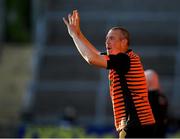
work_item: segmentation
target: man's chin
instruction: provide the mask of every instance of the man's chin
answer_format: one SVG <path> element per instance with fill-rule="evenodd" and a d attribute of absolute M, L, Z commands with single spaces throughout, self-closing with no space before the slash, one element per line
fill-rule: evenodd
<path fill-rule="evenodd" d="M 112 55 L 112 52 L 111 51 L 107 51 L 107 55 Z"/>

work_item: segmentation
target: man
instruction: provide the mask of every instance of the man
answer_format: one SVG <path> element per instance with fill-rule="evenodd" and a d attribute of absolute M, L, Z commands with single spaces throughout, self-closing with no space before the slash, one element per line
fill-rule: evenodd
<path fill-rule="evenodd" d="M 151 69 L 147 69 L 146 71 L 145 69 L 145 75 L 147 83 L 148 89 L 149 102 L 150 102 L 154 116 L 156 121 L 154 133 L 154 137 L 157 138 L 165 138 L 166 133 L 167 123 L 168 117 L 167 119 L 168 102 L 166 97 L 162 92 L 160 88 L 159 77 L 156 71 L 155 71 Z"/>
<path fill-rule="evenodd" d="M 74 42 L 78 50 L 82 56 L 89 64 L 97 66 L 97 67 L 109 69 L 110 93 L 112 100 L 114 116 L 116 130 L 119 132 L 119 137 L 121 138 L 128 137 L 126 138 L 133 137 L 151 137 L 151 130 L 155 122 L 150 105 L 148 100 L 148 96 L 146 82 L 143 68 L 141 64 L 139 56 L 129 49 L 129 35 L 128 31 L 123 28 L 119 27 L 115 27 L 110 29 L 106 37 L 106 43 L 105 41 L 107 51 L 107 55 L 101 55 L 99 51 L 90 43 L 82 33 L 80 29 L 80 20 L 79 15 L 77 10 L 74 10 L 73 13 L 68 15 L 68 22 L 64 17 L 63 20 L 67 27 L 68 31 Z"/>

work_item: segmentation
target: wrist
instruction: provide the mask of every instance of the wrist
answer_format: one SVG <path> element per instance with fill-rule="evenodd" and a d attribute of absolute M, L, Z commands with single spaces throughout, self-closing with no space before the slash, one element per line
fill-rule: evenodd
<path fill-rule="evenodd" d="M 70 36 L 73 38 L 80 38 L 82 36 L 82 32 L 80 31 L 75 33 L 74 33 Z"/>

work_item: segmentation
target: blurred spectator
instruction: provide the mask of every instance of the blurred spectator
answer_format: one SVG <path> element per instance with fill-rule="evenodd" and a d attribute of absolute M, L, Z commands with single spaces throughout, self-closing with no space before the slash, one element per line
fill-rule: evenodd
<path fill-rule="evenodd" d="M 166 97 L 162 92 L 160 88 L 159 77 L 157 73 L 153 70 L 151 69 L 149 69 L 145 71 L 145 73 L 148 89 L 149 94 L 148 95 L 149 97 L 149 101 L 151 105 L 152 109 L 156 122 L 155 130 L 154 135 L 155 138 L 164 138 L 166 133 L 167 123 L 167 116 L 168 102 Z"/>
<path fill-rule="evenodd" d="M 75 108 L 71 106 L 66 106 L 68 107 L 65 107 L 62 118 L 60 119 L 62 119 L 60 123 L 61 126 L 69 127 L 73 126 L 77 124 L 77 113 Z"/>
<path fill-rule="evenodd" d="M 29 111 L 30 112 L 24 111 L 20 113 L 20 115 L 21 121 L 20 121 L 18 130 L 17 135 L 18 138 L 22 138 L 25 137 L 26 131 L 28 127 L 28 124 L 33 122 L 33 117 L 34 119 L 33 114 L 33 113 Z"/>

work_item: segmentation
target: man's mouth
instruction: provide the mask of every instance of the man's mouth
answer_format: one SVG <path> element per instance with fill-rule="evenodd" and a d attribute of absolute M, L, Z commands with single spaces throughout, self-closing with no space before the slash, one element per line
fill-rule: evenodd
<path fill-rule="evenodd" d="M 111 48 L 109 47 L 107 47 L 107 50 L 111 50 Z"/>
<path fill-rule="evenodd" d="M 112 50 L 111 48 L 107 48 L 107 53 L 110 54 L 111 54 Z"/>

